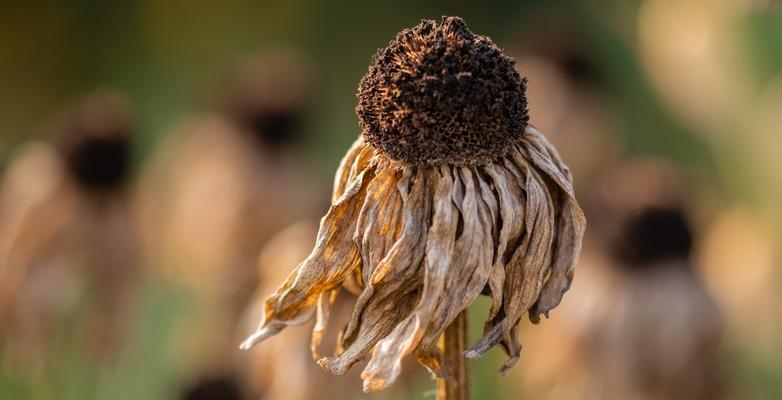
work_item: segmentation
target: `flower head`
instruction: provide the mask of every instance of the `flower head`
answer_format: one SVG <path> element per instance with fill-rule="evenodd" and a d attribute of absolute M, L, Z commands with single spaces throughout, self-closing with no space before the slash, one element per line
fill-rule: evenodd
<path fill-rule="evenodd" d="M 515 61 L 507 56 L 487 37 L 473 34 L 461 18 L 447 17 L 440 23 L 424 20 L 416 27 L 402 31 L 387 47 L 379 51 L 359 87 L 357 113 L 366 141 L 389 157 L 416 165 L 457 164 L 473 164 L 490 161 L 507 153 L 513 144 L 518 143 L 527 125 L 526 82 L 515 69 Z"/>
<path fill-rule="evenodd" d="M 318 349 L 333 298 L 342 287 L 358 288 L 359 295 L 350 321 L 342 333 L 336 355 L 319 359 L 318 364 L 338 375 L 360 360 L 371 358 L 362 375 L 365 391 L 383 390 L 398 377 L 402 358 L 411 353 L 436 375 L 442 376 L 442 363 L 436 342 L 447 326 L 485 290 L 492 298 L 484 337 L 463 355 L 477 358 L 500 342 L 510 357 L 502 369 L 512 367 L 522 350 L 517 337 L 521 319 L 525 313 L 534 321 L 557 305 L 570 285 L 585 225 L 585 218 L 574 197 L 569 170 L 540 132 L 528 125 L 524 81 L 513 68 L 513 63 L 488 38 L 472 34 L 461 19 L 447 16 L 441 22 L 427 21 L 398 35 L 388 48 L 380 50 L 360 86 L 358 113 L 364 133 L 346 154 L 336 174 L 333 203 L 322 220 L 314 250 L 265 303 L 264 316 L 258 331 L 241 345 L 245 349 L 291 325 L 302 324 L 316 315 L 312 349 Z"/>
<path fill-rule="evenodd" d="M 97 192 L 110 191 L 121 187 L 127 183 L 130 174 L 131 160 L 131 128 L 129 110 L 126 99 L 118 93 L 107 90 L 101 90 L 89 96 L 77 110 L 63 123 L 60 148 L 70 174 L 83 189 Z"/>

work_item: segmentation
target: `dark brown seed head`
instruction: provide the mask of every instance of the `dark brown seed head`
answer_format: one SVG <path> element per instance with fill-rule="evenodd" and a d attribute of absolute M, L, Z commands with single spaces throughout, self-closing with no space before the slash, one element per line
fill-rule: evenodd
<path fill-rule="evenodd" d="M 625 266 L 631 269 L 641 269 L 667 261 L 687 260 L 691 255 L 693 236 L 688 220 L 682 207 L 670 207 L 662 208 L 654 207 L 641 210 L 637 215 L 628 216 L 623 224 L 620 234 L 615 241 L 613 251 L 615 258 Z"/>
<path fill-rule="evenodd" d="M 220 108 L 243 132 L 251 135 L 265 148 L 278 149 L 296 145 L 300 139 L 306 119 L 309 99 L 311 95 L 310 66 L 305 58 L 292 51 L 283 49 L 254 56 L 241 64 L 237 71 L 233 73 L 226 85 L 227 91 L 221 101 Z"/>
<path fill-rule="evenodd" d="M 117 93 L 106 91 L 100 91 L 88 97 L 65 121 L 60 134 L 60 147 L 70 173 L 76 181 L 83 189 L 100 192 L 113 190 L 122 187 L 129 177 L 131 158 L 131 147 L 129 114 L 126 99 Z"/>
<path fill-rule="evenodd" d="M 488 37 L 473 34 L 467 27 L 463 20 L 457 17 L 444 17 L 440 23 L 425 19 L 416 27 L 400 32 L 387 48 L 379 50 L 359 87 L 357 112 L 364 137 L 374 147 L 391 158 L 416 165 L 455 164 L 471 164 L 484 163 L 505 155 L 511 145 L 519 140 L 528 123 L 527 101 L 525 96 L 526 82 L 515 69 L 515 61 L 504 54 Z"/>

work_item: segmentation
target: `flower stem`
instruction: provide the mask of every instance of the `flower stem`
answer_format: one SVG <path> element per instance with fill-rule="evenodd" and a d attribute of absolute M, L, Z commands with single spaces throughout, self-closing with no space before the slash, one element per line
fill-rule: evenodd
<path fill-rule="evenodd" d="M 447 379 L 438 380 L 437 391 L 437 400 L 469 400 L 469 378 L 467 365 L 467 361 L 462 355 L 466 348 L 467 340 L 467 310 L 460 313 L 452 323 L 445 331 L 440 341 L 444 359 L 444 368 L 447 374 Z"/>

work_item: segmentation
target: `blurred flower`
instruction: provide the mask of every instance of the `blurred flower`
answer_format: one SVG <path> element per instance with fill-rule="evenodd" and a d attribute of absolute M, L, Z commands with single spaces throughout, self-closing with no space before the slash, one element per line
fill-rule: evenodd
<path fill-rule="evenodd" d="M 358 114 L 364 133 L 346 154 L 337 172 L 332 206 L 322 221 L 314 251 L 266 301 L 260 329 L 241 345 L 246 349 L 287 327 L 311 320 L 317 307 L 317 321 L 313 334 L 313 347 L 318 348 L 329 313 L 329 306 L 342 285 L 360 288 L 352 318 L 342 335 L 337 355 L 319 360 L 319 364 L 337 375 L 373 353 L 362 375 L 365 391 L 381 390 L 396 381 L 402 358 L 414 351 L 419 361 L 440 377 L 442 361 L 436 344 L 443 331 L 486 288 L 491 293 L 492 305 L 483 338 L 464 356 L 479 357 L 500 342 L 510 356 L 503 369 L 512 367 L 522 349 L 517 337 L 521 317 L 528 312 L 533 322 L 557 305 L 570 284 L 586 221 L 575 200 L 569 172 L 553 148 L 537 130 L 527 124 L 525 82 L 514 69 L 514 61 L 506 56 L 486 37 L 474 35 L 459 18 L 445 17 L 442 22 L 428 21 L 400 33 L 388 47 L 379 51 L 360 85 Z"/>
<path fill-rule="evenodd" d="M 218 108 L 240 128 L 254 136 L 271 152 L 285 151 L 301 139 L 313 85 L 309 62 L 300 54 L 289 49 L 281 49 L 276 51 L 257 55 L 244 62 L 225 84 L 225 92 L 218 96 Z"/>
<path fill-rule="evenodd" d="M 146 243 L 150 251 L 151 274 L 185 288 L 192 301 L 192 312 L 182 313 L 179 329 L 174 334 L 184 369 L 197 375 L 224 375 L 233 362 L 234 338 L 241 313 L 257 283 L 256 268 L 257 255 L 266 239 L 291 222 L 310 212 L 316 197 L 294 146 L 302 133 L 309 93 L 308 68 L 302 59 L 281 53 L 261 55 L 243 64 L 230 80 L 227 91 L 214 97 L 218 104 L 206 113 L 189 118 L 176 126 L 156 153 L 143 174 L 142 199 Z"/>
<path fill-rule="evenodd" d="M 84 341 L 85 354 L 99 358 L 113 353 L 122 335 L 126 304 L 136 282 L 139 253 L 139 238 L 129 199 L 131 135 L 128 108 L 124 97 L 109 91 L 99 91 L 85 99 L 76 110 L 68 114 L 56 127 L 59 137 L 59 147 L 43 143 L 29 143 L 9 165 L 0 189 L 0 328 L 8 353 L 22 362 L 35 365 L 43 363 L 55 339 L 69 337 L 68 321 L 75 321 L 76 337 Z"/>
<path fill-rule="evenodd" d="M 669 165 L 655 160 L 639 160 L 628 163 L 605 179 L 599 187 L 594 203 L 593 227 L 605 254 L 605 261 L 612 267 L 602 290 L 593 294 L 594 303 L 580 328 L 580 353 L 587 378 L 582 381 L 584 398 L 681 399 L 711 399 L 726 395 L 726 387 L 718 360 L 724 326 L 721 310 L 704 285 L 691 258 L 694 236 L 683 200 L 682 183 Z"/>

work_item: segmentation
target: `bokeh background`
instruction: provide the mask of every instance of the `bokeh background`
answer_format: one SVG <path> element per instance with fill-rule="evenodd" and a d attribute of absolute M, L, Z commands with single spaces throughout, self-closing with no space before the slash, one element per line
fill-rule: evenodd
<path fill-rule="evenodd" d="M 547 321 L 523 327 L 524 352 L 518 366 L 505 378 L 494 372 L 504 358 L 499 349 L 471 364 L 474 399 L 590 398 L 589 371 L 601 371 L 583 352 L 609 345 L 593 336 L 612 333 L 623 301 L 607 283 L 626 272 L 611 252 L 613 232 L 624 222 L 603 213 L 651 197 L 684 212 L 692 240 L 682 257 L 696 277 L 684 290 L 706 298 L 720 322 L 703 329 L 720 340 L 710 359 L 687 367 L 691 371 L 713 363 L 721 376 L 712 384 L 725 398 L 782 399 L 782 249 L 782 4 L 774 0 L 514 1 L 219 1 L 77 1 L 4 2 L 0 16 L 0 167 L 4 176 L 0 196 L 0 312 L 0 399 L 359 398 L 432 398 L 434 385 L 422 368 L 409 364 L 403 381 L 386 393 L 360 395 L 358 376 L 329 377 L 310 363 L 306 328 L 298 329 L 291 339 L 262 345 L 247 354 L 234 349 L 257 317 L 253 303 L 283 279 L 312 241 L 312 225 L 328 206 L 333 170 L 360 130 L 354 113 L 356 88 L 375 51 L 402 29 L 442 15 L 461 15 L 473 31 L 490 37 L 512 57 L 528 80 L 531 122 L 549 137 L 573 171 L 578 193 L 590 220 L 584 252 L 572 291 Z M 90 159 L 86 165 L 99 169 L 119 168 L 117 184 L 96 185 L 73 170 L 72 136 L 110 135 L 128 135 L 127 164 Z M 651 326 L 669 325 L 670 307 L 686 309 L 692 301 L 686 295 L 648 316 Z M 693 317 L 672 327 L 672 337 L 690 337 L 706 312 L 694 306 Z M 674 343 L 648 341 L 662 359 L 689 351 Z M 470 338 L 479 338 L 485 301 L 474 306 Z M 668 234 L 663 227 L 644 239 L 653 242 Z"/>

